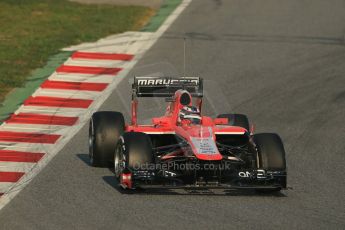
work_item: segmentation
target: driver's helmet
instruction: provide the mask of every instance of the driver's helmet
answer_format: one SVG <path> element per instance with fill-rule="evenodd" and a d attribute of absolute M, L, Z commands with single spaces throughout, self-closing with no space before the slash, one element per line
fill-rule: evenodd
<path fill-rule="evenodd" d="M 197 107 L 193 106 L 185 106 L 179 111 L 178 121 L 181 122 L 181 121 L 186 119 L 191 121 L 191 124 L 200 124 L 201 122 L 201 118 L 200 111 Z"/>

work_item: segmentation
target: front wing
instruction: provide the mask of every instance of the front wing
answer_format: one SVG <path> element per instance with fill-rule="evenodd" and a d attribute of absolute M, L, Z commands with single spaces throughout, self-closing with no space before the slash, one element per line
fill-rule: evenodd
<path fill-rule="evenodd" d="M 135 171 L 131 172 L 131 188 L 156 189 L 229 189 L 242 189 L 275 190 L 286 189 L 286 171 L 270 171 L 259 169 L 255 170 L 235 170 L 229 173 L 220 174 L 211 178 L 203 178 L 192 175 L 177 177 L 176 178 L 172 172 L 163 172 Z M 121 184 L 122 187 L 129 188 L 125 184 Z"/>

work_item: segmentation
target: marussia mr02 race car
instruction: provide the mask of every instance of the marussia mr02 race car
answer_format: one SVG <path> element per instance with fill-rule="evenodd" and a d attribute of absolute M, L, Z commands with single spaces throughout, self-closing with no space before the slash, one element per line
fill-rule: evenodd
<path fill-rule="evenodd" d="M 98 167 L 108 167 L 111 161 L 114 166 L 115 176 L 124 189 L 146 188 L 197 188 L 248 189 L 278 191 L 286 188 L 287 178 L 285 152 L 281 139 L 277 134 L 269 133 L 254 134 L 246 116 L 242 114 L 221 114 L 214 118 L 201 115 L 201 111 L 203 92 L 203 80 L 199 78 L 135 77 L 132 85 L 131 124 L 125 124 L 124 118 L 121 112 L 103 111 L 94 113 L 90 121 L 89 132 L 89 147 L 90 165 Z M 137 122 L 138 97 L 165 97 L 168 104 L 164 116 L 152 118 L 152 123 L 143 125 Z"/>

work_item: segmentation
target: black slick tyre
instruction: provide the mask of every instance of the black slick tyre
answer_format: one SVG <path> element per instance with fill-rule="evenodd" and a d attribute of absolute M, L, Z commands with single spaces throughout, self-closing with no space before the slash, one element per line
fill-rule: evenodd
<path fill-rule="evenodd" d="M 113 159 L 115 148 L 117 144 L 119 137 L 123 134 L 125 127 L 125 122 L 122 113 L 118 112 L 105 111 L 101 111 L 93 114 L 90 120 L 89 131 L 89 156 L 91 165 L 97 167 L 108 167 Z"/>

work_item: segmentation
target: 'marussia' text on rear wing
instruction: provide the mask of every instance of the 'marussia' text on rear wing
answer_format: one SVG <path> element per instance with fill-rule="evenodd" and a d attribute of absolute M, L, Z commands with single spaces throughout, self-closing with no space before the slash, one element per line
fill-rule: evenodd
<path fill-rule="evenodd" d="M 134 77 L 134 81 L 132 85 L 133 92 L 133 96 L 142 97 L 172 97 L 178 89 L 182 89 L 186 90 L 190 93 L 192 97 L 203 97 L 203 79 L 199 77 L 185 77 L 181 78 L 167 77 Z"/>

